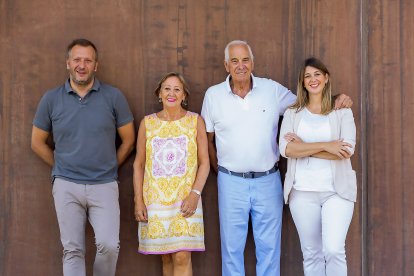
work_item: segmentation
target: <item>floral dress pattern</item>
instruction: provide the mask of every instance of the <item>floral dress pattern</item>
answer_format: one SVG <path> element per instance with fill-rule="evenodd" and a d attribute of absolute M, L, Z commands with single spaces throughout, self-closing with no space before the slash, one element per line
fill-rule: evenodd
<path fill-rule="evenodd" d="M 148 223 L 139 222 L 138 234 L 139 238 L 139 252 L 145 254 L 165 254 L 180 251 L 204 251 L 204 231 L 202 205 L 200 199 L 195 214 L 188 218 L 184 218 L 181 214 L 180 209 L 182 202 L 191 191 L 196 175 L 198 166 L 197 161 L 197 119 L 199 115 L 188 111 L 183 118 L 173 121 L 164 121 L 159 119 L 155 113 L 145 117 L 146 137 L 146 158 L 143 188 L 143 196 L 148 214 Z"/>

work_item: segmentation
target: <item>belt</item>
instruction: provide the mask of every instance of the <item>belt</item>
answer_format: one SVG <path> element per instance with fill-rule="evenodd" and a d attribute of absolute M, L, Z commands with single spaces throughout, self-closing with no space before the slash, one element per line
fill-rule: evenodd
<path fill-rule="evenodd" d="M 218 166 L 218 170 L 224 173 L 235 176 L 243 178 L 254 179 L 252 178 L 257 178 L 271 174 L 277 171 L 278 171 L 278 163 L 276 163 L 270 170 L 263 172 L 246 172 L 242 173 L 236 172 L 231 171 L 221 166 Z"/>

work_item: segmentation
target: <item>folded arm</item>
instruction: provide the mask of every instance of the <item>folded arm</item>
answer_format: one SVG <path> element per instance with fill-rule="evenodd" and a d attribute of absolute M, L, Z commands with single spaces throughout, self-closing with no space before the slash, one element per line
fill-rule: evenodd
<path fill-rule="evenodd" d="M 346 159 L 351 157 L 353 153 L 349 150 L 354 146 L 349 143 L 343 141 L 342 139 L 328 142 L 319 142 L 307 143 L 303 142 L 301 138 L 294 133 L 288 132 L 283 137 L 288 143 L 286 146 L 286 156 L 293 158 L 314 157 L 324 159 L 334 160 L 339 159 Z"/>
<path fill-rule="evenodd" d="M 315 154 L 311 155 L 311 157 L 323 159 L 332 160 L 338 160 L 342 159 L 338 156 L 333 154 L 326 151 L 323 151 L 319 152 Z"/>

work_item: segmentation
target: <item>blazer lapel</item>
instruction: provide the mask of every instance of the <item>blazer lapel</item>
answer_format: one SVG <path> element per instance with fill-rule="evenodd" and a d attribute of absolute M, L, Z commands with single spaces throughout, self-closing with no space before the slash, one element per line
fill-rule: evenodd
<path fill-rule="evenodd" d="M 328 115 L 331 131 L 331 136 L 332 140 L 336 140 L 339 139 L 340 135 L 340 133 L 338 121 L 338 112 L 334 110 L 335 111 L 330 112 Z"/>
<path fill-rule="evenodd" d="M 292 113 L 293 119 L 294 133 L 298 134 L 297 133 L 298 127 L 300 122 L 303 115 L 304 109 L 302 109 L 302 110 L 296 113 L 294 110 Z"/>

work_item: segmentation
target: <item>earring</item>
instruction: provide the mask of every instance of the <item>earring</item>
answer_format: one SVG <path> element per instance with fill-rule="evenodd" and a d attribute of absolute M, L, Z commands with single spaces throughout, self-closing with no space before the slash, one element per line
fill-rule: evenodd
<path fill-rule="evenodd" d="M 187 106 L 188 104 L 187 99 L 184 99 L 182 102 L 183 107 L 184 106 Z"/>
<path fill-rule="evenodd" d="M 161 103 L 162 103 L 162 99 L 160 98 L 158 98 L 158 102 Z"/>

